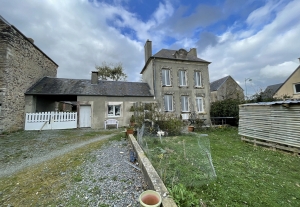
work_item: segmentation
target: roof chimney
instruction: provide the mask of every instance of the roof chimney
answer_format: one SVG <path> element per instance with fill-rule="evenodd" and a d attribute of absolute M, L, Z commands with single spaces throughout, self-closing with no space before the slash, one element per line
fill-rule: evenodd
<path fill-rule="evenodd" d="M 299 62 L 300 64 L 300 58 L 298 58 Z"/>
<path fill-rule="evenodd" d="M 92 71 L 91 80 L 91 84 L 98 84 L 98 71 Z"/>
<path fill-rule="evenodd" d="M 145 53 L 145 64 L 148 60 L 152 55 L 152 42 L 149 40 L 147 40 L 144 47 Z"/>
<path fill-rule="evenodd" d="M 196 48 L 191 48 L 189 52 L 189 54 L 195 57 L 197 57 L 197 52 Z"/>

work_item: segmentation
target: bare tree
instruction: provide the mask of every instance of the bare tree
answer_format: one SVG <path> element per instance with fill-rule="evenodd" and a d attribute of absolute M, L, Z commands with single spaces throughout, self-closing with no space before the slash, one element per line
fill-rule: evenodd
<path fill-rule="evenodd" d="M 102 64 L 101 66 L 97 65 L 94 67 L 96 68 L 98 72 L 98 76 L 100 80 L 105 80 L 122 81 L 126 81 L 127 76 L 123 71 L 122 63 L 118 63 L 114 64 L 115 63 L 110 63 L 102 62 Z"/>

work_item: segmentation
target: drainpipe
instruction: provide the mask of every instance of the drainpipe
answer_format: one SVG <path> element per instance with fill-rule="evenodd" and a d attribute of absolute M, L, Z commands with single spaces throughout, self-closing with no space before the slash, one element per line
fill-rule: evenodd
<path fill-rule="evenodd" d="M 153 84 L 154 98 L 155 100 L 156 94 L 156 73 L 155 62 L 155 58 L 154 56 L 153 63 Z"/>

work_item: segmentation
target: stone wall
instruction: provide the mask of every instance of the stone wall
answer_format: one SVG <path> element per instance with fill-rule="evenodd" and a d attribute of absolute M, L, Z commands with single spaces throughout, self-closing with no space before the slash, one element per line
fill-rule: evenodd
<path fill-rule="evenodd" d="M 24 123 L 25 97 L 24 93 L 35 83 L 44 76 L 56 77 L 58 65 L 46 55 L 27 38 L 16 28 L 8 23 L 0 17 L 0 102 L 1 106 L 0 117 L 0 133 L 4 131 L 14 131 L 19 129 L 23 129 Z"/>

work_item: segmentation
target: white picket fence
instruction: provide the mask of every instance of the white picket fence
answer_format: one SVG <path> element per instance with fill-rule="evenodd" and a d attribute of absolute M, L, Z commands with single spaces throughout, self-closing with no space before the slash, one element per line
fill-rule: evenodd
<path fill-rule="evenodd" d="M 77 128 L 77 112 L 41 112 L 39 113 L 26 113 L 25 122 L 25 130 L 41 130 L 60 129 L 66 129 Z"/>

